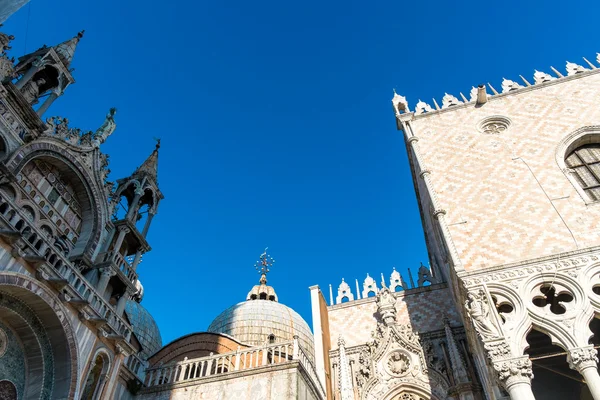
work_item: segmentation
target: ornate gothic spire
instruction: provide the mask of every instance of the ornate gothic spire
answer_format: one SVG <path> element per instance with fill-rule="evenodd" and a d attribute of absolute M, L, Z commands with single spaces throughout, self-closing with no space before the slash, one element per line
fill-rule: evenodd
<path fill-rule="evenodd" d="M 54 49 L 58 55 L 65 67 L 69 67 L 72 61 L 76 47 L 80 40 L 83 36 L 85 31 L 82 30 L 74 37 L 55 46 L 54 45 Z"/>
<path fill-rule="evenodd" d="M 345 346 L 345 342 L 341 334 L 338 339 L 339 355 L 339 370 L 340 400 L 354 400 L 354 395 L 352 385 L 352 381 L 349 362 L 346 355 Z"/>
<path fill-rule="evenodd" d="M 157 143 L 155 149 L 145 161 L 138 167 L 134 173 L 134 175 L 144 175 L 153 180 L 156 184 L 157 182 L 158 158 L 158 151 L 160 147 L 160 139 L 157 139 Z"/>

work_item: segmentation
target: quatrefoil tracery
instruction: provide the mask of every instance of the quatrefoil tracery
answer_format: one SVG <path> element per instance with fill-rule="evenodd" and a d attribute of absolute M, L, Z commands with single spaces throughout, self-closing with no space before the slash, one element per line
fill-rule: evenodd
<path fill-rule="evenodd" d="M 533 292 L 532 303 L 536 306 L 547 310 L 556 315 L 561 315 L 567 312 L 574 299 L 574 297 L 570 290 L 565 287 L 555 283 L 553 284 L 545 283 L 536 287 Z"/>

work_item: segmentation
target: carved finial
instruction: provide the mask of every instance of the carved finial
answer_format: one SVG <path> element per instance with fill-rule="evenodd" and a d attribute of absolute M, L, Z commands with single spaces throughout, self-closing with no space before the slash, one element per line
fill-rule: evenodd
<path fill-rule="evenodd" d="M 259 260 L 255 264 L 255 268 L 261 275 L 260 284 L 267 284 L 266 276 L 272 266 L 276 261 L 267 253 L 268 247 L 266 247 L 264 251 L 260 256 Z M 160 139 L 157 145 L 157 147 L 160 143 Z"/>
<path fill-rule="evenodd" d="M 432 107 L 428 104 L 424 102 L 419 99 L 418 103 L 416 105 L 415 110 L 415 114 L 418 115 L 428 112 L 430 112 L 434 111 Z"/>
<path fill-rule="evenodd" d="M 535 70 L 534 77 L 535 84 L 540 84 L 554 80 L 556 80 L 556 78 L 550 75 L 540 71 Z"/>
<path fill-rule="evenodd" d="M 448 108 L 449 107 L 458 105 L 463 103 L 463 102 L 459 100 L 454 96 L 447 93 L 446 92 L 444 96 L 442 99 L 442 109 Z"/>
<path fill-rule="evenodd" d="M 275 291 L 271 286 L 267 286 L 267 275 L 275 262 L 275 261 L 267 252 L 268 246 L 261 255 L 259 259 L 255 264 L 255 268 L 260 275 L 259 285 L 254 286 L 247 296 L 247 300 L 268 300 L 277 302 L 278 300 Z"/>
<path fill-rule="evenodd" d="M 341 282 L 338 288 L 338 294 L 336 298 L 336 304 L 339 304 L 348 301 L 352 301 L 354 300 L 354 296 L 349 286 L 345 281 L 343 277 Z"/>
<path fill-rule="evenodd" d="M 400 114 L 404 113 L 409 112 L 409 107 L 406 98 L 397 94 L 394 88 L 394 95 L 392 99 L 392 103 L 396 114 Z"/>
<path fill-rule="evenodd" d="M 523 86 L 511 80 L 509 80 L 505 78 L 503 78 L 502 85 L 502 93 L 504 93 L 522 88 Z"/>
<path fill-rule="evenodd" d="M 580 65 L 567 61 L 566 64 L 567 75 L 569 76 L 584 72 L 590 70 Z"/>

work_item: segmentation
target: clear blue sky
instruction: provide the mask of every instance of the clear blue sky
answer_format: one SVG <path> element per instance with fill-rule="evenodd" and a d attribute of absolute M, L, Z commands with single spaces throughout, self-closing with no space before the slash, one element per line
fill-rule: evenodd
<path fill-rule="evenodd" d="M 129 1 L 33 0 L 6 23 L 3 30 L 16 36 L 11 55 L 19 56 L 44 44 L 53 45 L 86 30 L 74 59 L 76 82 L 48 113 L 67 116 L 73 125 L 86 130 L 98 128 L 110 106 L 118 107 L 117 130 L 102 148 L 109 154 L 112 180 L 130 174 L 154 148 L 153 136 L 162 138 L 158 181 L 165 196 L 148 237 L 153 249 L 138 268 L 147 293 L 143 303 L 157 319 L 165 343 L 185 334 L 204 330 L 215 316 L 230 305 L 242 300 L 259 278 L 252 266 L 266 245 L 277 262 L 269 278 L 283 303 L 295 309 L 310 323 L 309 285 L 319 284 L 326 294 L 330 282 L 336 288 L 342 277 L 351 282 L 366 275 L 389 277 L 393 265 L 402 271 L 428 261 L 419 216 L 401 134 L 396 130 L 390 101 L 393 87 L 408 98 L 411 106 L 435 97 L 440 104 L 444 92 L 467 95 L 472 85 L 490 81 L 499 90 L 502 78 L 532 77 L 534 69 L 550 72 L 550 64 L 564 72 L 565 60 L 582 63 L 582 55 L 593 61 L 600 48 L 597 20 L 600 10 L 599 2 L 381 1 L 227 1 Z"/>

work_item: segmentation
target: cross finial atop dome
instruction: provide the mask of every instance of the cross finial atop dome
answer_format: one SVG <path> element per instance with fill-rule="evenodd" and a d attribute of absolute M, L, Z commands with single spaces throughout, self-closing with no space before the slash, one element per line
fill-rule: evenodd
<path fill-rule="evenodd" d="M 248 292 L 247 300 L 255 300 L 259 299 L 266 300 L 277 301 L 277 296 L 274 289 L 270 286 L 267 286 L 267 281 L 266 276 L 275 262 L 275 261 L 267 252 L 268 246 L 261 255 L 259 259 L 255 264 L 255 268 L 261 276 L 259 283 L 259 285 L 255 285 L 249 293 Z"/>
<path fill-rule="evenodd" d="M 261 275 L 260 284 L 267 284 L 266 275 L 275 262 L 275 260 L 267 253 L 268 247 L 266 247 L 264 251 L 260 256 L 259 260 L 255 264 L 256 269 Z"/>

